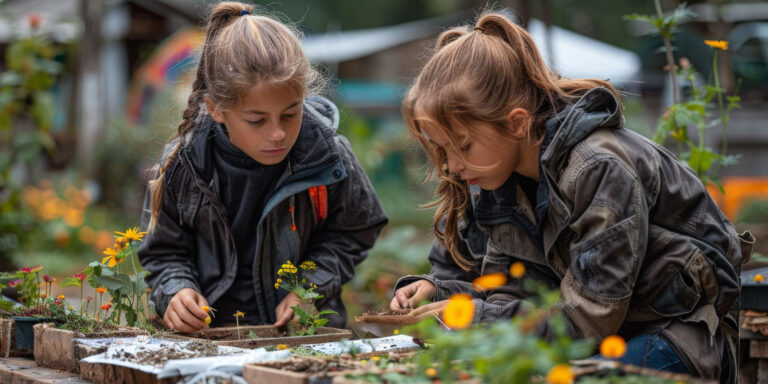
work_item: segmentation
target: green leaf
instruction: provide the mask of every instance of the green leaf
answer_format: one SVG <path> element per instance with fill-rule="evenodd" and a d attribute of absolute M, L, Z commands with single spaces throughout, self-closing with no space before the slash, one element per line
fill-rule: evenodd
<path fill-rule="evenodd" d="M 130 288 L 130 281 L 127 275 L 121 274 L 114 276 L 95 276 L 94 280 L 97 284 L 105 287 L 109 290 L 114 291 L 125 290 Z"/>
<path fill-rule="evenodd" d="M 257 333 L 252 330 L 250 330 L 249 333 L 249 338 L 252 339 L 259 339 L 260 337 Z"/>
<path fill-rule="evenodd" d="M 64 279 L 63 279 L 59 287 L 76 286 L 81 287 L 82 283 L 79 279 L 72 277 L 68 277 Z"/>

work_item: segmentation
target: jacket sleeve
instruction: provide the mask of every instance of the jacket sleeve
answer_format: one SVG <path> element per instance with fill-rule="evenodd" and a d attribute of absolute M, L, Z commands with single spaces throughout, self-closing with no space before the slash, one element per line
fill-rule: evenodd
<path fill-rule="evenodd" d="M 590 160 L 570 181 L 569 190 L 573 197 L 571 219 L 569 225 L 572 235 L 570 243 L 570 263 L 560 284 L 565 314 L 581 336 L 594 338 L 599 340 L 618 331 L 626 316 L 642 262 L 645 254 L 648 235 L 648 208 L 642 185 L 635 173 L 617 158 L 606 156 Z"/>
<path fill-rule="evenodd" d="M 432 301 L 438 301 L 445 300 L 454 294 L 459 293 L 465 293 L 470 294 L 474 297 L 481 298 L 482 294 L 473 289 L 472 285 L 472 281 L 479 276 L 478 267 L 474 267 L 469 271 L 465 271 L 455 263 L 450 254 L 437 240 L 434 240 L 428 256 L 431 267 L 430 273 L 423 275 L 409 275 L 400 278 L 395 285 L 394 290 L 395 291 L 418 280 L 427 280 L 434 284 L 436 289 Z"/>
<path fill-rule="evenodd" d="M 146 279 L 149 286 L 152 290 L 150 297 L 159 316 L 163 317 L 171 298 L 180 290 L 184 288 L 191 288 L 198 292 L 202 292 L 195 277 L 196 267 L 191 256 L 194 251 L 194 238 L 192 232 L 180 224 L 180 219 L 177 207 L 177 199 L 167 181 L 163 193 L 162 207 L 158 217 L 157 224 L 154 230 L 148 233 L 137 252 L 138 257 L 142 266 L 149 274 Z M 147 230 L 150 218 L 150 194 L 148 189 L 142 210 L 141 225 L 143 230 Z"/>
<path fill-rule="evenodd" d="M 318 308 L 322 307 L 325 301 L 329 300 L 340 294 L 342 285 L 353 278 L 355 266 L 364 260 L 373 246 L 381 230 L 388 222 L 374 189 L 370 181 L 352 151 L 347 140 L 339 135 L 337 141 L 348 177 L 337 183 L 328 186 L 328 214 L 322 226 L 312 234 L 302 258 L 316 262 L 317 268 L 308 275 L 308 280 L 318 286 L 318 292 L 326 297 L 317 303 Z"/>

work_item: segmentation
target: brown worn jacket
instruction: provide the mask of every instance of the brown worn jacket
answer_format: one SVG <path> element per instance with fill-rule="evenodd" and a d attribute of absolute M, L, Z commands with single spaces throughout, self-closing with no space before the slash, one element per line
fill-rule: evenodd
<path fill-rule="evenodd" d="M 547 122 L 547 134 L 540 156 L 540 179 L 536 187 L 537 205 L 533 206 L 523 190 L 521 177 L 515 174 L 499 190 L 475 192 L 462 231 L 465 254 L 479 263 L 471 271 L 461 271 L 438 244 L 429 255 L 434 267 L 430 275 L 405 277 L 397 284 L 401 286 L 419 278 L 429 279 L 437 286 L 436 301 L 460 291 L 471 292 L 471 278 L 494 272 L 506 272 L 514 261 L 525 263 L 528 276 L 561 290 L 563 311 L 570 321 L 573 335 L 599 340 L 611 334 L 619 334 L 628 339 L 638 334 L 659 329 L 691 371 L 703 377 L 735 382 L 737 330 L 734 314 L 738 312 L 739 276 L 743 245 L 748 247 L 753 240 L 749 234 L 740 239 L 732 225 L 715 204 L 694 172 L 682 164 L 666 149 L 623 127 L 621 108 L 617 98 L 607 89 L 595 88 Z M 478 298 L 476 320 L 483 321 L 512 316 L 520 309 L 525 293 L 514 279 L 509 285 L 488 293 L 473 293 Z M 487 241 L 480 246 L 479 236 Z"/>

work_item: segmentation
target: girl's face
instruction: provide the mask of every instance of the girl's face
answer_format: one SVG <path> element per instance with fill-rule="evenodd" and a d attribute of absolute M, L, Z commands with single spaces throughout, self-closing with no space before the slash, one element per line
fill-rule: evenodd
<path fill-rule="evenodd" d="M 455 143 L 456 150 L 451 144 L 448 135 L 441 130 L 426 124 L 422 130 L 436 148 L 445 151 L 449 173 L 457 175 L 471 185 L 476 185 L 485 190 L 493 190 L 502 186 L 515 170 L 520 162 L 520 142 L 498 141 L 494 142 L 488 138 L 493 135 L 483 135 L 482 137 L 472 138 L 468 135 L 466 129 L 460 128 L 455 130 L 458 137 L 465 138 Z M 476 127 L 482 132 L 489 132 L 494 128 L 488 123 L 476 123 Z M 461 157 L 457 152 L 461 151 Z"/>
<path fill-rule="evenodd" d="M 226 126 L 231 143 L 255 160 L 266 165 L 277 164 L 285 158 L 297 140 L 302 120 L 303 95 L 297 90 L 290 87 L 262 84 L 252 88 L 238 105 L 231 109 L 225 110 L 217 109 L 211 100 L 206 98 L 206 105 L 214 120 Z"/>

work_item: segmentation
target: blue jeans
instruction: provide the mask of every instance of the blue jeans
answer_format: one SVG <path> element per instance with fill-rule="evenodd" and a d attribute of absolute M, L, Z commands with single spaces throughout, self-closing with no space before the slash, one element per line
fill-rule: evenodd
<path fill-rule="evenodd" d="M 625 364 L 629 364 L 664 371 L 676 373 L 691 374 L 688 370 L 681 359 L 664 338 L 660 337 L 659 332 L 641 334 L 631 339 L 627 342 L 627 349 L 625 355 L 618 361 Z M 593 358 L 606 359 L 602 355 L 598 355 Z"/>

